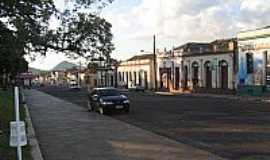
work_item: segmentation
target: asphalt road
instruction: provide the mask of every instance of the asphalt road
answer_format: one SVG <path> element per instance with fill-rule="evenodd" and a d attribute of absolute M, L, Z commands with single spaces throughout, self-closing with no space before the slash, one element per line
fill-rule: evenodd
<path fill-rule="evenodd" d="M 128 123 L 158 134 L 211 152 L 225 158 L 240 160 L 266 160 L 270 159 L 270 107 L 269 103 L 242 101 L 220 98 L 208 98 L 184 96 L 162 96 L 146 93 L 124 93 L 131 99 L 131 111 L 129 115 L 118 113 L 108 115 L 114 118 Z M 79 91 L 72 91 L 66 88 L 47 87 L 40 90 L 49 94 L 79 105 L 86 108 L 87 104 L 87 92 L 83 90 Z"/>

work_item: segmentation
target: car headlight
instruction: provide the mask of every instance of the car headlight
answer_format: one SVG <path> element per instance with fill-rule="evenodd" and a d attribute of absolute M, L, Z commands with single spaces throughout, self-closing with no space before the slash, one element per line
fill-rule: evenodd
<path fill-rule="evenodd" d="M 100 99 L 100 103 L 103 105 L 113 105 L 114 103 L 109 101 L 105 101 L 102 99 Z"/>
<path fill-rule="evenodd" d="M 127 104 L 131 102 L 129 100 L 125 100 L 125 101 L 122 102 L 126 104 Z"/>

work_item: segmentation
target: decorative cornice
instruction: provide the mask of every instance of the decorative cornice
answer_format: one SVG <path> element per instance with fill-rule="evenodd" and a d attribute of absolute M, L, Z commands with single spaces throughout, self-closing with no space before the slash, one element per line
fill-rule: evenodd
<path fill-rule="evenodd" d="M 270 38 L 270 34 L 261 34 L 263 35 L 251 36 L 243 38 L 238 38 L 238 41 L 242 41 L 251 40 L 265 38 Z"/>

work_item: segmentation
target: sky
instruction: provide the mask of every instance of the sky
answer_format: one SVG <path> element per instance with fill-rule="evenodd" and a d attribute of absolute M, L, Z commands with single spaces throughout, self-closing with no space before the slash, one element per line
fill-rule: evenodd
<path fill-rule="evenodd" d="M 153 35 L 156 34 L 157 44 L 157 48 L 162 49 L 166 48 L 169 49 L 176 47 L 188 42 L 202 42 L 213 41 L 216 39 L 220 39 L 236 37 L 237 32 L 261 27 L 270 26 L 270 0 L 115 0 L 113 3 L 105 8 L 100 15 L 112 24 L 112 32 L 114 36 L 113 42 L 116 48 L 111 57 L 121 60 L 128 59 L 134 55 L 139 54 L 141 50 L 149 51 L 153 51 Z M 55 54 L 51 53 L 46 57 L 39 57 L 29 65 L 32 67 L 49 70 L 63 60 L 73 61 L 60 54 Z M 64 0 L 56 0 L 56 4 L 59 8 L 64 6 Z"/>

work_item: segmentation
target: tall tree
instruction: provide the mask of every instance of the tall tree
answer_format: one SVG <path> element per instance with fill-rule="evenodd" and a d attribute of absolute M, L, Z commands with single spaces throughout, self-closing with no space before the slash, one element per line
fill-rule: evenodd
<path fill-rule="evenodd" d="M 8 72 L 14 74 L 21 71 L 18 67 L 9 67 L 19 64 L 19 63 L 14 62 L 20 60 L 22 64 L 26 64 L 24 58 L 23 58 L 25 54 L 33 54 L 31 55 L 41 54 L 46 55 L 49 49 L 66 54 L 71 57 L 75 58 L 79 56 L 88 57 L 94 57 L 95 54 L 101 54 L 104 56 L 108 56 L 114 48 L 112 42 L 111 25 L 104 19 L 98 16 L 93 12 L 93 8 L 100 10 L 113 0 L 68 0 L 69 3 L 73 4 L 71 8 L 67 8 L 63 10 L 59 10 L 55 7 L 54 0 L 0 0 L 0 67 L 0 77 L 4 72 Z M 54 29 L 49 28 L 49 21 L 53 16 L 57 17 L 61 25 Z M 5 60 L 9 58 L 9 62 Z M 9 69 L 7 68 L 13 68 L 13 70 Z"/>

